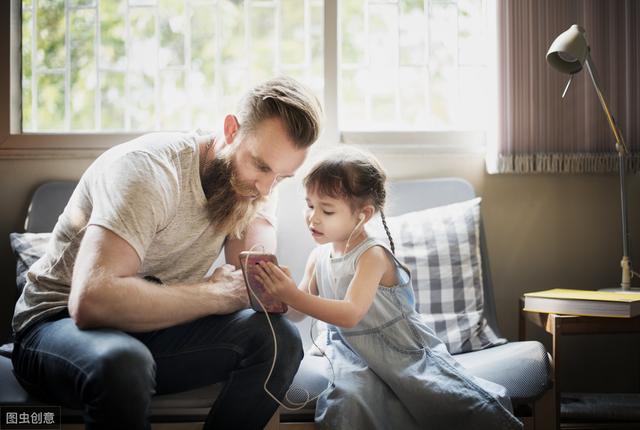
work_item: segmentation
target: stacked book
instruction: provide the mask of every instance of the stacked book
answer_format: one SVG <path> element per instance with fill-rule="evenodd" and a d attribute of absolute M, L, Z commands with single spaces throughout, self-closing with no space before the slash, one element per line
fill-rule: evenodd
<path fill-rule="evenodd" d="M 640 294 L 636 293 L 612 292 L 565 289 L 553 289 L 537 292 L 525 293 L 524 311 L 587 316 L 632 318 L 640 314 Z"/>

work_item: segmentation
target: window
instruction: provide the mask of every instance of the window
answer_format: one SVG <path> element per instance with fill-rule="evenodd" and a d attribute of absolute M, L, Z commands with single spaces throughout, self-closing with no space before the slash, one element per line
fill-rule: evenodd
<path fill-rule="evenodd" d="M 487 4 L 482 0 L 437 1 L 433 0 L 345 0 L 339 2 L 341 39 L 340 46 L 340 122 L 342 130 L 481 130 L 487 122 L 482 104 L 486 99 L 486 85 L 481 84 L 487 77 L 486 38 Z"/>
<path fill-rule="evenodd" d="M 26 132 L 91 132 L 140 131 L 155 129 L 186 129 L 208 125 L 233 109 L 244 89 L 273 74 L 286 73 L 306 83 L 322 98 L 327 112 L 335 112 L 336 127 L 346 133 L 364 132 L 369 139 L 373 134 L 387 138 L 397 132 L 414 133 L 441 133 L 484 130 L 487 119 L 487 47 L 488 0 L 325 0 L 287 0 L 28 0 L 22 2 L 22 129 Z M 335 32 L 335 44 L 326 44 L 327 32 Z M 331 6 L 337 13 L 326 15 L 325 6 Z M 338 85 L 324 85 L 329 78 Z"/>
<path fill-rule="evenodd" d="M 278 73 L 288 74 L 306 83 L 318 94 L 322 95 L 322 40 L 323 0 L 233 1 L 169 0 L 31 0 L 22 2 L 22 126 L 24 131 L 133 131 L 157 129 L 186 129 L 213 123 L 213 119 L 233 110 L 242 91 L 252 84 Z"/>

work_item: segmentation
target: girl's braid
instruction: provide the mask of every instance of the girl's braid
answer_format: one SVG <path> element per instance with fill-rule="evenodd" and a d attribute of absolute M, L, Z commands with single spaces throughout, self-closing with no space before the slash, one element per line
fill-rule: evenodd
<path fill-rule="evenodd" d="M 381 209 L 380 213 L 382 222 L 387 235 L 389 240 L 392 253 L 395 254 L 395 248 L 393 240 L 385 218 L 384 212 Z"/>

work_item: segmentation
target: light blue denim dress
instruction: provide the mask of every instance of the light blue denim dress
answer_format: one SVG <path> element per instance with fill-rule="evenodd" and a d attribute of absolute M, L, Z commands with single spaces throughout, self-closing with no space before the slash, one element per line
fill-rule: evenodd
<path fill-rule="evenodd" d="M 354 274 L 357 261 L 364 252 L 374 246 L 382 246 L 396 263 L 399 285 L 392 287 L 379 286 L 369 312 L 354 328 L 346 329 L 328 324 L 326 352 L 333 365 L 335 373 L 335 384 L 318 399 L 315 420 L 320 429 L 476 429 L 480 430 L 522 429 L 522 424 L 511 414 L 511 406 L 504 387 L 470 375 L 448 352 L 445 346 L 422 320 L 414 308 L 415 300 L 408 274 L 384 243 L 372 238 L 367 238 L 342 257 L 331 258 L 332 244 L 322 245 L 316 249 L 316 279 L 320 296 L 330 299 L 343 300 Z"/>

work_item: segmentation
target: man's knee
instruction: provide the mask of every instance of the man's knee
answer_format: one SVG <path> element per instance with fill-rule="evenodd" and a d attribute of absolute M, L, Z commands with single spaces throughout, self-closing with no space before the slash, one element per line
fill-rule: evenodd
<path fill-rule="evenodd" d="M 303 348 L 300 333 L 295 325 L 285 317 L 281 316 L 276 316 L 273 320 L 274 329 L 278 342 L 278 355 L 288 359 L 299 364 L 303 357 Z"/>
<path fill-rule="evenodd" d="M 295 325 L 284 316 L 269 314 L 271 325 L 266 321 L 264 314 L 258 313 L 253 313 L 249 318 L 250 329 L 253 335 L 253 338 L 271 354 L 273 353 L 274 336 L 277 343 L 277 352 L 279 357 L 283 357 L 291 361 L 301 361 L 303 356 L 303 349 L 300 334 Z M 270 328 L 273 327 L 273 332 Z"/>
<path fill-rule="evenodd" d="M 133 338 L 128 341 L 110 345 L 108 344 L 95 354 L 92 370 L 88 376 L 88 383 L 96 390 L 109 397 L 119 396 L 123 399 L 130 397 L 134 400 L 143 401 L 153 394 L 155 386 L 155 362 L 151 353 L 141 342 Z"/>

